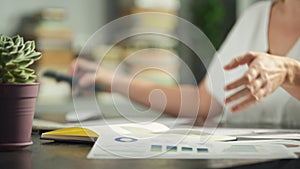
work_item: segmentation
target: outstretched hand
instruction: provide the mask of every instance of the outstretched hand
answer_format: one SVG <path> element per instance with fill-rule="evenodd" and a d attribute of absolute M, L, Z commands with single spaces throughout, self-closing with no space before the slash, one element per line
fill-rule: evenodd
<path fill-rule="evenodd" d="M 225 70 L 231 70 L 241 65 L 247 64 L 249 69 L 247 71 L 243 76 L 236 80 L 225 86 L 225 90 L 228 91 L 238 88 L 243 88 L 225 99 L 225 104 L 232 103 L 230 102 L 241 100 L 240 102 L 232 106 L 231 109 L 232 112 L 242 111 L 259 102 L 265 97 L 273 92 L 284 83 L 285 83 L 289 72 L 284 59 L 286 57 L 277 56 L 264 53 L 250 52 L 242 56 L 237 57 L 224 67 Z"/>

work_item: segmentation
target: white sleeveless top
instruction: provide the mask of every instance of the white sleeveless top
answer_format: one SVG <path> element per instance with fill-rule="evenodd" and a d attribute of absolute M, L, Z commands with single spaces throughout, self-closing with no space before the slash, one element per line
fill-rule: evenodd
<path fill-rule="evenodd" d="M 247 66 L 241 66 L 231 71 L 225 71 L 224 73 L 225 77 L 221 78 L 220 72 L 214 71 L 224 69 L 218 63 L 223 66 L 229 63 L 234 58 L 244 54 L 249 51 L 262 52 L 266 52 L 268 49 L 268 27 L 272 2 L 268 1 L 257 3 L 250 7 L 238 20 L 211 63 L 208 72 L 206 83 L 206 88 L 220 103 L 224 103 L 224 96 L 220 93 L 224 92 L 224 86 L 243 75 L 247 69 Z M 265 98 L 258 104 L 245 111 L 233 114 L 229 111 L 230 105 L 226 106 L 224 114 L 222 118 L 223 121 L 229 123 L 277 123 L 300 124 L 300 101 L 299 101 L 293 97 L 282 88 L 278 88 L 275 92 Z M 293 58 L 300 61 L 300 43 L 299 39 L 292 49 L 288 52 L 287 57 Z M 212 88 L 211 83 L 217 83 L 217 87 Z M 228 96 L 229 92 L 224 95 Z M 217 55 L 220 61 L 218 62 Z"/>

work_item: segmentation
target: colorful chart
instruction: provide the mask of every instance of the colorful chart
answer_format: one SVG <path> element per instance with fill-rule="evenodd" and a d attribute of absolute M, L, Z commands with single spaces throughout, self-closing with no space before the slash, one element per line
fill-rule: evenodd
<path fill-rule="evenodd" d="M 151 145 L 151 152 L 160 152 L 165 151 L 174 153 L 172 152 L 184 152 L 189 153 L 187 152 L 192 153 L 192 152 L 196 153 L 194 152 L 203 153 L 208 153 L 208 148 L 204 147 L 197 147 L 193 148 L 195 147 L 183 146 L 179 146 L 169 145 L 165 146 L 163 145 L 158 144 L 154 145 Z"/>
<path fill-rule="evenodd" d="M 115 138 L 115 141 L 120 142 L 133 142 L 138 141 L 138 139 L 130 137 L 119 137 Z"/>

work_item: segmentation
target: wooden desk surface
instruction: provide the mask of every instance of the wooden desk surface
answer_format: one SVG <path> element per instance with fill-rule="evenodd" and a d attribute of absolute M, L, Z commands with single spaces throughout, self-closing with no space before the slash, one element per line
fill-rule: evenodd
<path fill-rule="evenodd" d="M 35 132 L 32 137 L 34 144 L 26 149 L 25 150 L 8 152 L 0 152 L 0 169 L 97 169 L 101 168 L 110 169 L 131 169 L 135 168 L 150 169 L 160 169 L 158 168 L 168 169 L 185 168 L 183 169 L 196 168 L 225 168 L 229 167 L 248 168 L 266 168 L 264 167 L 273 168 L 300 168 L 300 160 L 276 160 L 272 161 L 262 160 L 198 160 L 178 160 L 156 159 L 142 159 L 138 160 L 130 159 L 92 160 L 86 159 L 86 156 L 92 147 L 93 146 L 88 144 L 72 143 L 74 144 L 52 142 L 39 139 L 40 135 Z"/>

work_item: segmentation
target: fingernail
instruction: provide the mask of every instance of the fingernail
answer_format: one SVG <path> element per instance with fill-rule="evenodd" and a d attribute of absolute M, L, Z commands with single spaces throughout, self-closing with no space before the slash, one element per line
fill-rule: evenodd
<path fill-rule="evenodd" d="M 226 98 L 225 100 L 225 104 L 228 104 L 230 101 L 230 99 Z"/>
<path fill-rule="evenodd" d="M 225 69 L 229 69 L 230 67 L 230 65 L 226 65 L 222 68 Z"/>
<path fill-rule="evenodd" d="M 237 108 L 238 107 L 233 107 L 232 106 L 231 111 L 233 114 L 236 112 Z"/>
<path fill-rule="evenodd" d="M 225 85 L 224 90 L 228 91 L 226 90 L 230 90 L 230 86 L 226 86 Z"/>
<path fill-rule="evenodd" d="M 234 64 L 234 61 L 232 61 L 225 66 L 230 67 Z"/>

